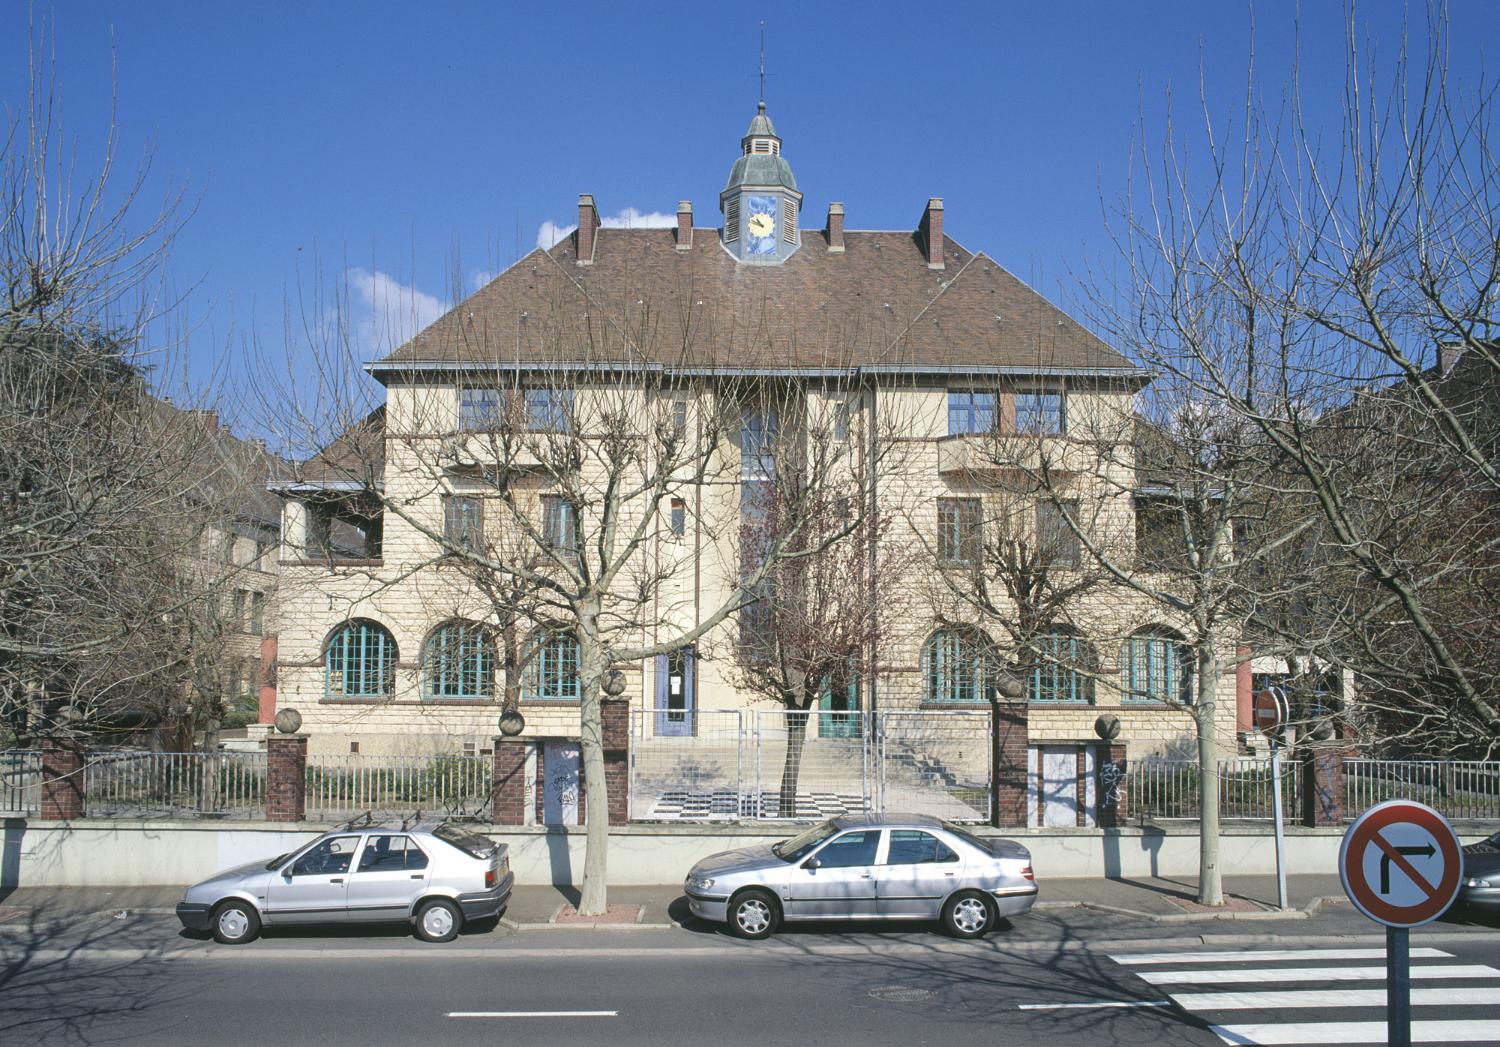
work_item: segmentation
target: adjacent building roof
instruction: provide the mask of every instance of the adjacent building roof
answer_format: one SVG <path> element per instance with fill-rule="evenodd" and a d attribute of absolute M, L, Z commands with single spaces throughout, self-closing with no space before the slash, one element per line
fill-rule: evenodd
<path fill-rule="evenodd" d="M 591 266 L 576 264 L 576 236 L 532 252 L 370 369 L 377 374 L 428 368 L 539 366 L 641 366 L 668 369 L 806 371 L 855 368 L 970 373 L 1093 373 L 1140 380 L 1142 371 L 993 260 L 946 239 L 942 269 L 930 268 L 916 233 L 845 231 L 843 253 L 829 251 L 825 233 L 804 230 L 803 249 L 777 266 L 742 266 L 720 246 L 717 229 L 695 229 L 691 249 L 678 250 L 675 230 L 599 228 Z"/>

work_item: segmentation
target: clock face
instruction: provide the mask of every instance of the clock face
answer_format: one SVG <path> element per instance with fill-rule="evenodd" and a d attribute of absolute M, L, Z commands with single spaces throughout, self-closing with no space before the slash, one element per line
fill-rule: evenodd
<path fill-rule="evenodd" d="M 746 241 L 749 255 L 774 255 L 776 251 L 776 230 L 778 225 L 779 199 L 774 196 L 749 196 L 747 201 Z"/>

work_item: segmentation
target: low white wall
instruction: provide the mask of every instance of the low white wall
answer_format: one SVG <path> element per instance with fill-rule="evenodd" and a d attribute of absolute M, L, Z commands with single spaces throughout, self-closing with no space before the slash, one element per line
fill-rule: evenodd
<path fill-rule="evenodd" d="M 0 886 L 131 886 L 193 883 L 220 869 L 286 852 L 327 829 L 328 825 L 94 820 L 48 822 L 8 819 L 0 859 Z M 1031 849 L 1037 877 L 1104 877 L 1193 876 L 1198 868 L 1198 836 L 1192 829 L 1127 828 L 1118 830 L 1072 829 L 980 831 L 1016 839 Z M 677 883 L 697 860 L 717 852 L 785 839 L 803 826 L 632 825 L 611 830 L 608 882 L 618 885 Z M 508 845 L 519 884 L 572 883 L 581 880 L 585 845 L 583 828 L 564 829 L 524 828 L 489 833 Z M 1288 873 L 1333 873 L 1342 830 L 1290 828 L 1287 833 Z M 1221 838 L 1221 867 L 1229 874 L 1267 874 L 1275 872 L 1271 834 L 1232 827 Z"/>

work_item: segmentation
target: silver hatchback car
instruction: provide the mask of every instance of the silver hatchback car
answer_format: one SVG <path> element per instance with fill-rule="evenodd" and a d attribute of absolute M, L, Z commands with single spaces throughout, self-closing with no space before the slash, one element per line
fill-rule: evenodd
<path fill-rule="evenodd" d="M 506 847 L 456 825 L 446 823 L 405 828 L 367 826 L 330 831 L 287 855 L 226 870 L 187 889 L 175 912 L 189 931 L 210 931 L 221 944 L 240 944 L 254 939 L 262 927 L 300 924 L 411 921 L 422 939 L 439 943 L 455 938 L 465 922 L 497 916 L 507 904 L 514 882 Z"/>
<path fill-rule="evenodd" d="M 783 920 L 941 920 L 949 932 L 959 938 L 980 938 L 1002 917 L 1029 912 L 1038 894 L 1028 849 L 1004 838 L 984 840 L 957 826 L 921 815 L 894 815 L 837 817 L 781 843 L 720 853 L 696 863 L 684 883 L 690 909 L 699 918 L 726 923 L 733 934 L 757 940 L 771 935 Z"/>

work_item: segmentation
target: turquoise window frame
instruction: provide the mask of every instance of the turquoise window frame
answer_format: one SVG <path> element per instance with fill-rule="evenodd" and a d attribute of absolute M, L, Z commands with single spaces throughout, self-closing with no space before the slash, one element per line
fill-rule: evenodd
<path fill-rule="evenodd" d="M 377 623 L 366 620 L 352 620 L 334 632 L 325 646 L 325 696 L 332 698 L 376 698 L 389 696 L 394 692 L 397 646 L 389 631 Z"/>
<path fill-rule="evenodd" d="M 953 630 L 940 630 L 932 635 L 924 645 L 922 653 L 922 667 L 924 686 L 924 704 L 973 705 L 986 703 L 988 699 L 985 692 L 986 662 L 985 648 L 989 645 L 978 634 Z"/>
<path fill-rule="evenodd" d="M 535 641 L 523 688 L 523 699 L 535 702 L 577 702 L 581 700 L 580 660 L 577 640 L 572 634 L 564 632 L 551 632 L 538 637 Z"/>
<path fill-rule="evenodd" d="M 475 623 L 453 622 L 438 628 L 429 639 L 424 652 L 422 675 L 424 697 L 431 699 L 472 700 L 492 700 L 495 692 L 494 676 L 495 654 L 490 635 L 484 627 Z"/>
<path fill-rule="evenodd" d="M 1060 631 L 1054 631 L 1038 636 L 1034 642 L 1036 647 L 1036 660 L 1029 676 L 1028 701 L 1041 704 L 1092 704 L 1093 698 L 1091 682 L 1087 673 L 1078 668 L 1092 663 L 1091 646 L 1086 638 L 1076 633 Z"/>
<path fill-rule="evenodd" d="M 1165 631 L 1136 633 L 1126 640 L 1121 669 L 1123 700 L 1127 702 L 1166 704 L 1174 701 L 1184 705 L 1192 705 L 1192 667 L 1191 652 L 1184 640 L 1175 634 Z"/>

